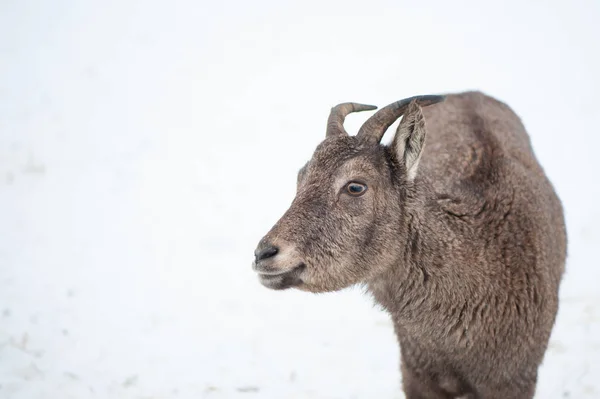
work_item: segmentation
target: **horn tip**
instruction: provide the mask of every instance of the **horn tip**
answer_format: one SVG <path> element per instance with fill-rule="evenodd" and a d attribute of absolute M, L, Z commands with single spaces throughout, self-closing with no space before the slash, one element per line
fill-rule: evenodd
<path fill-rule="evenodd" d="M 363 111 L 370 111 L 375 110 L 379 107 L 373 105 L 361 104 L 354 103 L 353 105 L 354 111 L 358 111 L 356 112 Z"/>
<path fill-rule="evenodd" d="M 426 96 L 430 102 L 433 104 L 445 101 L 446 99 L 446 95 L 428 95 L 430 96 Z"/>

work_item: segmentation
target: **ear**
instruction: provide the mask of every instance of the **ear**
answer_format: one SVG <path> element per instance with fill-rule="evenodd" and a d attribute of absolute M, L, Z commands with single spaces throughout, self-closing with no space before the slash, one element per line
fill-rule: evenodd
<path fill-rule="evenodd" d="M 416 101 L 412 101 L 402 119 L 399 125 L 391 145 L 392 152 L 395 154 L 397 161 L 404 164 L 406 168 L 408 181 L 412 181 L 416 176 L 418 165 L 424 146 L 426 133 L 424 116 L 423 116 L 421 108 Z"/>

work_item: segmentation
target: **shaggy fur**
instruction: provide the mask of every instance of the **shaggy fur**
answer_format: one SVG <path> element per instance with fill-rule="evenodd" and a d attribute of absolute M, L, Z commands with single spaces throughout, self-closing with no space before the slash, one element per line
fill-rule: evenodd
<path fill-rule="evenodd" d="M 389 147 L 360 137 L 332 133 L 318 146 L 310 162 L 299 172 L 297 195 L 288 211 L 259 243 L 253 268 L 259 273 L 261 284 L 274 289 L 296 288 L 313 292 L 333 291 L 363 282 L 374 297 L 391 315 L 400 346 L 403 382 L 407 398 L 499 398 L 530 399 L 534 395 L 538 368 L 544 356 L 558 306 L 558 291 L 566 255 L 566 234 L 561 204 L 533 153 L 527 133 L 518 117 L 504 104 L 478 92 L 448 95 L 443 103 L 421 107 L 412 101 Z M 349 181 L 367 187 L 359 196 L 348 190 Z"/>

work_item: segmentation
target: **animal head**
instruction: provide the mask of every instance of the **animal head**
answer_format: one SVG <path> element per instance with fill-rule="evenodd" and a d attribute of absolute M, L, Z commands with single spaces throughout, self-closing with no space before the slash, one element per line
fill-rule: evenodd
<path fill-rule="evenodd" d="M 348 135 L 343 126 L 344 119 L 351 112 L 372 110 L 377 107 L 353 103 L 340 104 L 332 109 L 328 120 L 325 140 L 318 145 L 312 157 L 298 173 L 296 197 L 287 211 L 257 246 L 253 266 L 262 284 L 271 289 L 284 289 L 292 287 L 307 291 L 320 292 L 339 290 L 359 282 L 367 281 L 381 273 L 398 259 L 403 250 L 403 238 L 406 228 L 405 200 L 416 174 L 425 141 L 425 123 L 421 107 L 443 101 L 443 96 L 418 96 L 399 101 L 381 109 L 364 123 L 356 136 Z M 379 144 L 386 129 L 404 114 L 390 146 Z"/>

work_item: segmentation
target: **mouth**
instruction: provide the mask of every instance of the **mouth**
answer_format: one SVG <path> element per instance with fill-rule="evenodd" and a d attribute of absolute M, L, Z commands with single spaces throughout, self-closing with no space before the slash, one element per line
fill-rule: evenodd
<path fill-rule="evenodd" d="M 306 266 L 303 262 L 301 264 L 289 270 L 276 272 L 259 272 L 259 280 L 261 284 L 268 288 L 276 290 L 281 290 L 301 285 L 303 282 L 300 277 Z"/>

